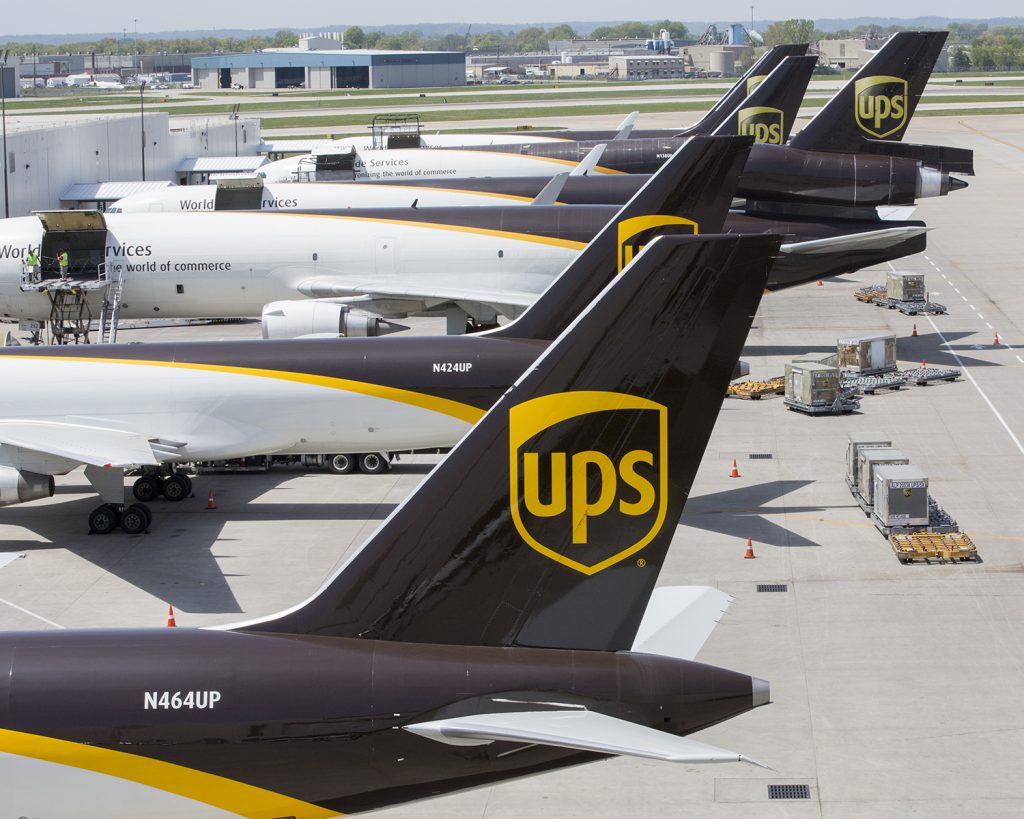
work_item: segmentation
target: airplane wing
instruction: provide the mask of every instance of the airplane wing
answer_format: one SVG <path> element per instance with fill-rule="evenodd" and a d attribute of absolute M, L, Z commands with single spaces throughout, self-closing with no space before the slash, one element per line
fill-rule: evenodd
<path fill-rule="evenodd" d="M 807 254 L 830 253 L 863 249 L 884 249 L 923 234 L 931 229 L 923 226 L 908 226 L 845 235 L 801 242 L 783 243 L 780 248 L 781 253 L 798 254 Z"/>
<path fill-rule="evenodd" d="M 423 303 L 424 307 L 432 309 L 447 303 L 478 303 L 493 306 L 505 315 L 516 315 L 535 301 L 540 294 L 531 292 L 506 290 L 499 291 L 482 289 L 420 286 L 411 287 L 397 286 L 393 283 L 364 280 L 358 283 L 321 278 L 301 283 L 297 288 L 303 295 L 320 300 L 355 305 L 372 311 L 376 303 L 411 301 Z"/>
<path fill-rule="evenodd" d="M 683 763 L 744 762 L 759 764 L 739 754 L 607 715 L 585 710 L 540 710 L 532 711 L 482 714 L 438 720 L 402 726 L 407 731 L 450 745 L 481 745 L 493 742 L 513 742 L 546 745 L 605 754 L 631 756 Z"/>
<path fill-rule="evenodd" d="M 59 457 L 89 465 L 101 467 L 124 467 L 146 465 L 158 465 L 157 450 L 166 448 L 168 444 L 161 446 L 161 442 L 147 438 L 141 434 L 80 424 L 12 419 L 0 421 L 0 443 Z"/>

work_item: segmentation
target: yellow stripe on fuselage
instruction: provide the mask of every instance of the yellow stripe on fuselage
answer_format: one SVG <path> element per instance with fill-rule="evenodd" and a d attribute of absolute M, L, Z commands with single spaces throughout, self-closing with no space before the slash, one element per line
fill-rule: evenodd
<path fill-rule="evenodd" d="M 322 185 L 357 186 L 392 189 L 399 189 L 414 192 L 433 192 L 454 193 L 488 197 L 527 203 L 534 201 L 535 197 L 522 196 L 497 192 L 455 188 L 391 184 L 385 185 L 376 185 L 372 183 L 350 182 L 328 182 L 316 183 Z M 566 203 L 557 201 L 552 204 L 563 205 Z M 279 212 L 289 212 L 287 211 L 275 211 Z"/>
<path fill-rule="evenodd" d="M 2 357 L 25 361 L 38 360 L 79 362 L 83 363 L 151 366 L 224 373 L 276 379 L 346 391 L 406 404 L 457 418 L 473 425 L 484 415 L 485 411 L 471 405 L 419 392 L 372 383 L 312 374 L 224 365 L 146 360 L 69 356 L 24 356 L 14 355 Z"/>
<path fill-rule="evenodd" d="M 578 166 L 582 160 L 569 160 L 557 158 L 523 153 L 512 151 L 507 151 L 485 150 L 477 151 L 462 149 L 442 149 L 453 153 L 457 152 L 474 154 L 478 155 L 482 153 L 501 155 L 559 164 L 565 166 L 573 168 Z M 615 174 L 626 174 L 626 172 L 598 165 L 591 169 L 595 172 L 612 175 Z"/>
<path fill-rule="evenodd" d="M 384 218 L 311 213 L 297 213 L 286 211 L 251 211 L 244 214 L 245 216 L 274 218 L 282 215 L 300 218 L 313 218 L 343 220 L 424 228 L 474 234 L 554 246 L 572 250 L 581 250 L 586 247 L 586 243 L 552 237 L 468 226 Z"/>
<path fill-rule="evenodd" d="M 190 768 L 129 753 L 33 734 L 0 729 L 0 752 L 68 766 L 131 781 L 215 807 L 251 819 L 272 819 L 288 816 L 298 819 L 323 819 L 342 815 L 307 802 L 234 780 Z"/>

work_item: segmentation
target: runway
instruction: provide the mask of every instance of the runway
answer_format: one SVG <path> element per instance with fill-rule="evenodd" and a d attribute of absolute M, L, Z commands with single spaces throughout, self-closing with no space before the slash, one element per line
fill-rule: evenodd
<path fill-rule="evenodd" d="M 885 267 L 765 296 L 743 356 L 755 378 L 781 375 L 784 363 L 802 352 L 833 352 L 837 336 L 894 331 L 901 365 L 960 366 L 960 381 L 866 396 L 853 416 L 811 418 L 792 413 L 777 399 L 725 402 L 660 584 L 711 584 L 736 598 L 697 659 L 771 680 L 773 704 L 695 735 L 695 739 L 743 753 L 772 769 L 736 764 L 700 767 L 627 759 L 611 760 L 378 813 L 403 819 L 668 816 L 906 817 L 1019 816 L 1024 810 L 1024 722 L 1019 688 L 1024 661 L 1024 522 L 1020 501 L 1024 463 L 1024 308 L 1018 196 L 1024 188 L 1024 115 L 917 118 L 906 141 L 973 148 L 978 174 L 965 192 L 921 202 L 917 215 L 933 227 L 927 253 L 900 261 L 898 269 L 925 272 L 933 299 L 948 305 L 949 315 L 917 319 L 854 301 L 855 288 L 885 282 Z M 304 599 L 427 473 L 436 456 L 404 457 L 389 475 L 343 476 L 282 470 L 261 474 L 200 476 L 194 498 L 180 504 L 154 503 L 155 524 L 149 535 L 89 537 L 84 518 L 95 502 L 80 471 L 61 479 L 53 500 L 0 509 L 0 552 L 25 557 L 0 558 L 0 629 L 163 626 L 168 601 L 175 606 L 179 627 L 227 623 L 277 611 Z M 850 496 L 843 479 L 846 436 L 851 431 L 882 431 L 929 476 L 932 494 L 979 546 L 979 564 L 902 566 Z M 121 340 L 258 336 L 258 324 L 125 331 Z M 771 784 L 806 784 L 810 799 L 775 801 L 767 796 Z M 441 319 L 410 320 L 419 332 L 442 332 Z M 641 127 L 660 127 L 668 115 L 642 116 Z M 786 584 L 786 592 L 757 592 L 757 584 Z M 753 538 L 756 560 L 743 560 L 746 537 Z M 737 459 L 741 478 L 728 478 L 732 458 Z M 212 488 L 218 509 L 204 508 Z M 610 127 L 618 117 L 592 118 Z"/>

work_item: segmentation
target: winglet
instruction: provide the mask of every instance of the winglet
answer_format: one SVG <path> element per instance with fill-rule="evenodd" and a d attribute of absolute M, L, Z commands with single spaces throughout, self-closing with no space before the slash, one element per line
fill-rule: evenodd
<path fill-rule="evenodd" d="M 639 112 L 634 111 L 629 113 L 626 117 L 620 124 L 616 130 L 616 134 L 612 140 L 619 140 L 629 138 L 634 129 Z"/>
<path fill-rule="evenodd" d="M 592 170 L 596 168 L 607 147 L 607 143 L 602 143 L 593 147 L 589 153 L 578 163 L 577 167 L 570 172 L 569 176 L 585 176 Z"/>
<path fill-rule="evenodd" d="M 554 175 L 549 181 L 531 202 L 530 205 L 552 205 L 556 204 L 559 196 L 570 174 L 567 172 Z"/>

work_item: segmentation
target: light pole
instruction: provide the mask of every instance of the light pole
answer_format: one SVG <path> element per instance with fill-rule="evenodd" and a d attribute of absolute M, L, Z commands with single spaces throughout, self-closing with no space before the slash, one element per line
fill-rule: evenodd
<path fill-rule="evenodd" d="M 754 11 L 755 7 L 754 5 L 750 5 L 751 17 L 751 24 L 750 29 L 752 33 L 754 30 Z"/>
<path fill-rule="evenodd" d="M 135 52 L 135 59 L 132 63 L 132 68 L 141 74 L 141 57 L 139 53 L 138 37 L 137 18 L 133 18 L 134 30 Z M 136 60 L 138 61 L 139 67 L 136 69 Z"/>
<path fill-rule="evenodd" d="M 143 93 L 146 85 L 145 81 L 140 83 L 140 122 L 141 144 L 141 171 L 142 181 L 146 181 L 145 160 L 145 155 L 146 141 L 144 117 L 144 97 Z"/>
<path fill-rule="evenodd" d="M 0 109 L 2 121 L 2 140 L 3 158 L 4 194 L 5 218 L 9 218 L 8 168 L 8 154 L 6 136 L 6 68 L 10 50 L 5 50 L 0 61 Z"/>

